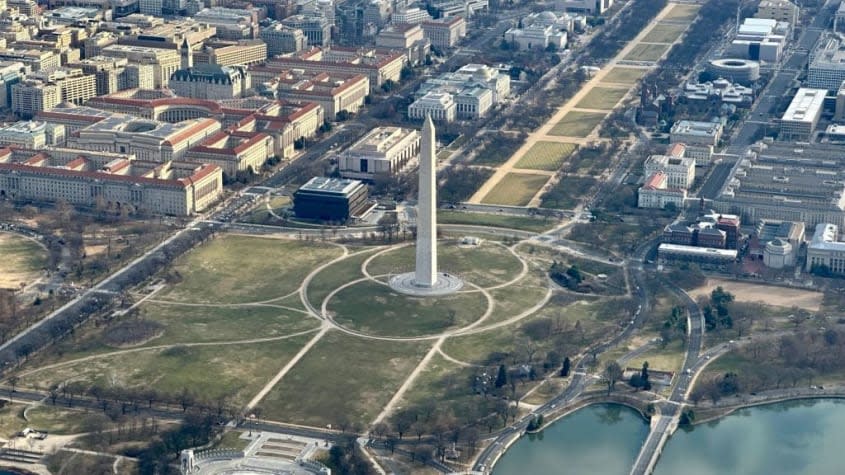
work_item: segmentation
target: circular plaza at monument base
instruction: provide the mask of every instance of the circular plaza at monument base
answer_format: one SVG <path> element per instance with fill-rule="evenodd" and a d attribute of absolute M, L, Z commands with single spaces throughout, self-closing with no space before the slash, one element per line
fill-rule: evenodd
<path fill-rule="evenodd" d="M 421 297 L 427 297 L 448 295 L 457 292 L 463 288 L 464 283 L 462 279 L 454 275 L 448 273 L 442 272 L 437 273 L 437 278 L 433 285 L 430 286 L 418 284 L 415 271 L 396 275 L 390 277 L 389 282 L 390 287 L 396 291 L 407 295 Z"/>

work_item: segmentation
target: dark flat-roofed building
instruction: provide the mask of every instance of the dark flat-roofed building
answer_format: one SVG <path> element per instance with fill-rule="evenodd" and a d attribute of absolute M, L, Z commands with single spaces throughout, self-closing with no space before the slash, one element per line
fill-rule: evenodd
<path fill-rule="evenodd" d="M 294 194 L 294 211 L 297 217 L 301 218 L 343 222 L 364 212 L 367 207 L 368 189 L 360 180 L 319 177 L 314 177 L 298 189 Z"/>

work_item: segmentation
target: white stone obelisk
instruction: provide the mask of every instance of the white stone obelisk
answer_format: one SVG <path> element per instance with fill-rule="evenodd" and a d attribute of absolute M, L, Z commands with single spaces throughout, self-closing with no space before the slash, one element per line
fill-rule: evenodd
<path fill-rule="evenodd" d="M 436 210 L 436 171 L 435 148 L 435 130 L 431 117 L 427 115 L 422 129 L 421 150 L 419 169 L 419 182 L 417 216 L 416 261 L 414 284 L 420 287 L 433 287 L 438 280 L 436 239 L 437 235 Z"/>

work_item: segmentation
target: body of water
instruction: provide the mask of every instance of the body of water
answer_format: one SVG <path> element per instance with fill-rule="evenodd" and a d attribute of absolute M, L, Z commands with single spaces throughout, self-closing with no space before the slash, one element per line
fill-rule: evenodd
<path fill-rule="evenodd" d="M 730 473 L 748 475 L 840 475 L 844 473 L 843 452 L 845 448 L 845 400 L 805 400 L 744 409 L 714 422 L 697 426 L 690 430 L 679 429 L 669 440 L 655 469 L 654 475 L 713 475 Z"/>
<path fill-rule="evenodd" d="M 492 475 L 537 475 L 560 474 L 628 475 L 640 448 L 649 431 L 649 426 L 638 412 L 620 405 L 604 404 L 586 407 L 552 424 L 536 435 L 527 435 L 515 443 L 510 448 L 495 465 Z"/>

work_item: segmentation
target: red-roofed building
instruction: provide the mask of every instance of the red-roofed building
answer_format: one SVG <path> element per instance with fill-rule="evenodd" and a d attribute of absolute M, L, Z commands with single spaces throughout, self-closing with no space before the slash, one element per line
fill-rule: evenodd
<path fill-rule="evenodd" d="M 638 207 L 645 208 L 664 208 L 670 203 L 675 205 L 679 209 L 683 207 L 687 194 L 686 190 L 667 188 L 668 179 L 668 175 L 661 171 L 657 171 L 648 176 L 643 186 L 639 189 L 638 198 Z"/>
<path fill-rule="evenodd" d="M 256 132 L 222 131 L 206 139 L 200 144 L 189 149 L 184 160 L 202 163 L 211 163 L 219 166 L 228 177 L 233 177 L 239 172 L 249 172 L 258 173 L 265 162 L 274 155 L 274 147 L 273 138 L 268 134 Z"/>
<path fill-rule="evenodd" d="M 0 197 L 14 200 L 55 201 L 61 200 L 75 205 L 116 209 L 182 216 L 190 215 L 203 210 L 220 198 L 223 189 L 222 170 L 218 165 L 170 161 L 164 163 L 136 160 L 126 155 L 63 149 L 54 149 L 40 152 L 31 150 L 0 148 Z"/>

